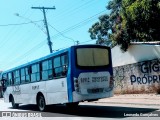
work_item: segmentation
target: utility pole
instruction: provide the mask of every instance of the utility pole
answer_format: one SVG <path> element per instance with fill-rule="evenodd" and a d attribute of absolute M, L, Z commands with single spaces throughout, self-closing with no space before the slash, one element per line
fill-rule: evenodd
<path fill-rule="evenodd" d="M 47 33 L 47 37 L 49 48 L 51 54 L 52 52 L 52 43 L 50 39 L 50 36 L 47 22 L 46 14 L 45 10 L 48 9 L 46 10 L 51 9 L 55 9 L 55 7 L 50 8 L 48 7 L 30 7 L 33 9 L 39 9 L 43 11 L 44 18 L 44 22 L 46 29 Z"/>

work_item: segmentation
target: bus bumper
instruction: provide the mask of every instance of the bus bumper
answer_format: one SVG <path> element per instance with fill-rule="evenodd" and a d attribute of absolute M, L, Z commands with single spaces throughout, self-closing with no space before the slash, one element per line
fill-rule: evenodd
<path fill-rule="evenodd" d="M 103 93 L 92 94 L 88 94 L 84 95 L 78 93 L 74 91 L 73 94 L 73 101 L 71 102 L 78 102 L 89 101 L 93 101 L 103 98 L 107 98 L 112 97 L 114 93 L 113 94 L 113 90 L 111 90 L 111 91 Z"/>

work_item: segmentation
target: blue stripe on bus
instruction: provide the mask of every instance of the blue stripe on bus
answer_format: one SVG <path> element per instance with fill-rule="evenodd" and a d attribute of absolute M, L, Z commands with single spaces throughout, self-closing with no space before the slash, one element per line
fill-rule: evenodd
<path fill-rule="evenodd" d="M 70 71 L 72 71 L 72 66 L 71 68 L 72 64 L 73 57 L 71 53 L 72 53 L 72 49 L 69 49 L 68 53 L 69 55 L 69 68 L 68 66 L 69 70 L 68 68 L 67 82 L 68 98 L 68 101 L 71 102 L 73 101 L 73 97 L 72 92 L 73 91 L 72 86 L 73 82 L 72 84 L 73 79 L 72 81 L 73 75 L 74 74 Z"/>

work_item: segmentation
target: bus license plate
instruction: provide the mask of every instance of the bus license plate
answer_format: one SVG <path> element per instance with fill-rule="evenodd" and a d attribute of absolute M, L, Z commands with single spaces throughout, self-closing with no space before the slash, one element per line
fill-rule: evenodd
<path fill-rule="evenodd" d="M 97 88 L 95 89 L 88 89 L 87 92 L 90 93 L 99 93 L 103 92 L 103 88 Z"/>

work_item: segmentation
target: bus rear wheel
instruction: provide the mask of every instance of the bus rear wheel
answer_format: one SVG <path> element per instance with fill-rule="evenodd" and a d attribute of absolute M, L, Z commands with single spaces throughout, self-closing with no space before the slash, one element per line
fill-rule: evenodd
<path fill-rule="evenodd" d="M 12 106 L 15 110 L 16 109 L 19 107 L 19 104 L 16 104 L 13 97 L 12 98 L 11 100 Z"/>
<path fill-rule="evenodd" d="M 38 98 L 37 105 L 40 111 L 45 111 L 46 109 L 46 105 L 45 100 L 43 95 L 42 95 L 38 96 Z"/>

